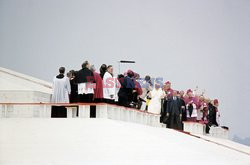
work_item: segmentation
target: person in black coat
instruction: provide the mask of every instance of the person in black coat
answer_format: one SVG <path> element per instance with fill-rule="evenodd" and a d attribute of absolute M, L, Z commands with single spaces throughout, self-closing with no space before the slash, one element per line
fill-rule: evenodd
<path fill-rule="evenodd" d="M 131 102 L 132 102 L 133 90 L 135 89 L 135 85 L 132 79 L 133 75 L 133 72 L 132 71 L 128 71 L 127 76 L 125 77 L 120 76 L 119 81 L 121 85 L 121 87 L 118 93 L 118 103 L 119 105 L 129 107 Z"/>
<path fill-rule="evenodd" d="M 100 75 L 102 79 L 103 79 L 105 72 L 106 74 L 107 69 L 107 65 L 106 64 L 102 64 L 99 70 L 100 71 Z"/>
<path fill-rule="evenodd" d="M 217 122 L 217 111 L 218 101 L 219 100 L 215 99 L 212 104 L 211 102 L 209 103 L 208 104 L 208 124 L 206 126 L 206 133 L 209 133 L 210 127 L 213 126 L 219 126 L 219 124 Z"/>
<path fill-rule="evenodd" d="M 93 100 L 94 89 L 93 91 L 94 86 L 93 83 L 95 83 L 94 78 L 93 72 L 89 69 L 90 67 L 90 65 L 88 61 L 85 61 L 82 65 L 82 69 L 77 72 L 76 77 L 76 82 L 78 85 L 78 92 L 79 102 L 92 102 Z M 82 91 L 79 91 L 79 85 L 81 86 L 82 84 Z"/>
<path fill-rule="evenodd" d="M 182 121 L 187 121 L 187 117 L 185 116 L 187 116 L 187 112 L 185 111 L 187 111 L 186 106 L 184 99 L 184 91 L 180 91 L 178 94 L 179 100 L 180 98 L 182 113 Z"/>
<path fill-rule="evenodd" d="M 76 74 L 77 72 L 73 70 L 70 70 L 68 74 L 68 77 L 70 81 L 71 90 L 70 99 L 70 103 L 77 103 L 78 101 L 78 86 L 76 82 Z"/>
<path fill-rule="evenodd" d="M 182 128 L 182 121 L 181 123 L 182 115 L 182 106 L 181 101 L 177 96 L 177 91 L 175 91 L 174 90 L 173 95 L 168 101 L 167 108 L 167 114 L 168 120 L 167 127 L 170 128 L 181 130 Z"/>

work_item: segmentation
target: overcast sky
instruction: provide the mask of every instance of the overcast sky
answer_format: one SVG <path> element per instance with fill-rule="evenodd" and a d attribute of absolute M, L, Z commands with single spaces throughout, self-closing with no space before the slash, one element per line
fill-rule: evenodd
<path fill-rule="evenodd" d="M 230 127 L 232 136 L 236 134 L 241 137 L 250 137 L 250 102 L 249 98 L 250 86 L 250 53 L 250 0 L 0 0 L 0 66 L 31 75 L 44 80 L 50 81 L 57 72 L 59 66 L 66 66 L 66 69 L 79 69 L 84 60 L 88 60 L 98 68 L 103 63 L 114 65 L 114 69 L 118 71 L 117 61 L 122 59 L 135 60 L 137 64 L 121 67 L 122 72 L 130 67 L 143 76 L 148 74 L 154 77 L 162 77 L 166 80 L 170 80 L 174 89 L 181 90 L 192 88 L 198 85 L 200 89 L 206 89 L 209 98 L 218 98 L 220 102 L 221 120 L 222 124 Z"/>

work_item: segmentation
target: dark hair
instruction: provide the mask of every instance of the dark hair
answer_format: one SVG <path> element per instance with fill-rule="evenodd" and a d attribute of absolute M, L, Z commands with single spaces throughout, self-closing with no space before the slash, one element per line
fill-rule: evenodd
<path fill-rule="evenodd" d="M 146 74 L 145 79 L 147 81 L 151 80 L 151 78 L 148 74 L 147 76 Z"/>
<path fill-rule="evenodd" d="M 76 76 L 76 71 L 72 70 L 68 71 L 71 73 L 71 76 Z"/>
<path fill-rule="evenodd" d="M 106 68 L 108 69 L 114 66 L 110 65 Z"/>
<path fill-rule="evenodd" d="M 82 64 L 82 68 L 86 68 L 89 63 L 90 62 L 86 61 Z"/>
<path fill-rule="evenodd" d="M 106 64 L 102 64 L 99 70 L 100 70 L 100 76 L 103 78 L 104 75 L 107 70 L 107 65 Z"/>
<path fill-rule="evenodd" d="M 65 67 L 60 67 L 59 69 L 59 73 L 62 74 L 66 73 L 65 72 Z"/>

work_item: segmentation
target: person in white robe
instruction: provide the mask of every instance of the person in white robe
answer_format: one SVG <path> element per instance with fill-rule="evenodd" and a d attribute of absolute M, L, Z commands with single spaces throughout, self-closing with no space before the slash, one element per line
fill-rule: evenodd
<path fill-rule="evenodd" d="M 116 80 L 113 76 L 113 68 L 110 64 L 107 68 L 107 70 L 104 75 L 103 80 L 103 95 L 105 102 L 110 103 L 114 103 L 116 91 Z"/>
<path fill-rule="evenodd" d="M 61 67 L 60 66 L 59 71 L 60 74 L 54 77 L 53 82 L 52 91 L 52 95 L 51 102 L 54 103 L 69 103 L 69 96 L 71 92 L 71 88 L 69 78 L 65 76 L 64 77 L 65 69 L 64 67 Z M 63 106 L 57 105 L 53 105 L 51 111 L 51 117 L 54 118 L 54 117 L 59 118 L 63 117 L 63 118 L 67 117 L 67 111 L 65 107 Z"/>
<path fill-rule="evenodd" d="M 70 82 L 68 78 L 69 77 L 67 77 L 63 75 L 65 70 L 62 66 L 59 70 L 60 72 L 61 73 L 53 78 L 52 96 L 51 102 L 54 103 L 69 103 L 69 96 L 71 92 Z"/>
<path fill-rule="evenodd" d="M 149 113 L 160 114 L 161 110 L 161 99 L 164 98 L 165 94 L 165 92 L 161 89 L 159 84 L 156 84 L 154 89 L 149 93 L 149 95 L 151 98 L 151 99 L 148 106 L 148 111 Z"/>

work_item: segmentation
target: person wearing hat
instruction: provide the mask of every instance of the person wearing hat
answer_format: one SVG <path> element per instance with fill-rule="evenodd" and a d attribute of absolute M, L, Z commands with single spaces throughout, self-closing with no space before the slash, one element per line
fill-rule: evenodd
<path fill-rule="evenodd" d="M 196 122 L 197 118 L 197 104 L 198 102 L 196 97 L 194 97 L 193 91 L 190 89 L 188 89 L 186 93 L 186 97 L 185 95 L 184 100 L 186 105 L 187 113 L 187 119 L 188 121 L 192 121 Z"/>
<path fill-rule="evenodd" d="M 164 91 L 165 91 L 166 95 L 167 98 L 171 98 L 173 95 L 174 90 L 171 88 L 171 83 L 172 82 L 169 81 L 165 82 L 165 83 L 163 87 Z"/>

